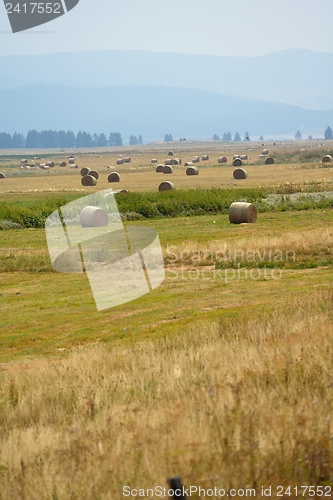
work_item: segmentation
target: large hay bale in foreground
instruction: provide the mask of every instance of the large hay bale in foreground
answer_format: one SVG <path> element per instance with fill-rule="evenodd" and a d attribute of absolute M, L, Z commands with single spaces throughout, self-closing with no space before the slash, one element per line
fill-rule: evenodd
<path fill-rule="evenodd" d="M 156 168 L 156 172 L 161 173 L 163 172 L 164 166 L 163 164 L 159 164 Z"/>
<path fill-rule="evenodd" d="M 219 157 L 218 159 L 218 163 L 227 163 L 227 157 L 223 156 L 224 157 Z"/>
<path fill-rule="evenodd" d="M 108 225 L 109 221 L 108 213 L 104 210 L 100 208 L 92 206 L 87 206 L 80 212 L 80 223 L 82 227 L 104 227 Z"/>
<path fill-rule="evenodd" d="M 89 176 L 90 175 L 96 178 L 96 181 L 99 177 L 99 176 L 98 172 L 94 170 L 90 170 L 89 172 Z"/>
<path fill-rule="evenodd" d="M 237 158 L 233 160 L 233 166 L 237 166 L 238 167 L 242 166 L 242 160 L 239 158 Z"/>
<path fill-rule="evenodd" d="M 229 210 L 229 219 L 230 223 L 236 224 L 245 223 L 255 223 L 257 219 L 257 210 L 256 206 L 250 203 L 242 202 L 235 202 L 230 205 Z"/>
<path fill-rule="evenodd" d="M 170 165 L 165 165 L 163 168 L 163 173 L 166 174 L 172 174 L 173 172 L 173 167 Z"/>
<path fill-rule="evenodd" d="M 0 172 L 0 179 L 2 179 L 6 177 L 4 173 Z"/>
<path fill-rule="evenodd" d="M 174 184 L 173 183 L 168 181 L 163 181 L 159 186 L 159 191 L 161 192 L 170 190 L 174 190 L 176 189 Z"/>
<path fill-rule="evenodd" d="M 86 175 L 81 178 L 81 184 L 84 186 L 96 186 L 97 182 L 97 179 L 95 177 L 88 175 Z"/>
<path fill-rule="evenodd" d="M 241 169 L 238 169 L 234 170 L 233 175 L 234 179 L 246 179 L 248 176 L 247 171 L 243 169 L 239 168 Z"/>
<path fill-rule="evenodd" d="M 191 166 L 186 169 L 186 175 L 190 176 L 193 175 L 198 175 L 199 173 L 199 169 L 195 166 Z"/>
<path fill-rule="evenodd" d="M 80 171 L 81 176 L 85 176 L 89 175 L 90 169 L 86 167 L 83 167 Z"/>
<path fill-rule="evenodd" d="M 326 155 L 322 158 L 322 162 L 324 163 L 328 163 L 332 162 L 333 159 L 331 155 Z"/>
<path fill-rule="evenodd" d="M 268 157 L 266 158 L 264 163 L 267 165 L 268 164 L 274 164 L 274 159 L 272 157 Z"/>
<path fill-rule="evenodd" d="M 115 172 L 113 172 L 109 174 L 108 178 L 108 182 L 120 182 L 120 177 L 119 173 Z"/>

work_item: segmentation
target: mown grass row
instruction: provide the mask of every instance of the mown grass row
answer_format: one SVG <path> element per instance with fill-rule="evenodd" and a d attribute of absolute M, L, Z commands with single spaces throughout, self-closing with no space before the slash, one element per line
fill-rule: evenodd
<path fill-rule="evenodd" d="M 182 190 L 171 192 L 158 193 L 154 192 L 141 193 L 135 192 L 116 195 L 118 208 L 124 220 L 132 220 L 149 219 L 165 217 L 190 216 L 218 213 L 227 213 L 231 203 L 237 201 L 245 201 L 257 204 L 259 212 L 295 210 L 304 210 L 314 208 L 328 208 L 333 206 L 333 200 L 323 197 L 316 200 L 306 195 L 300 197 L 296 200 L 291 200 L 286 194 L 277 199 L 273 206 L 262 200 L 270 193 L 281 193 L 280 187 L 270 188 L 224 189 L 216 188 L 208 189 Z M 0 206 L 0 229 L 23 228 L 44 228 L 46 218 L 56 209 L 81 196 L 76 193 L 57 198 L 44 197 L 31 201 L 3 202 Z M 288 186 L 289 193 L 301 191 L 300 186 Z"/>

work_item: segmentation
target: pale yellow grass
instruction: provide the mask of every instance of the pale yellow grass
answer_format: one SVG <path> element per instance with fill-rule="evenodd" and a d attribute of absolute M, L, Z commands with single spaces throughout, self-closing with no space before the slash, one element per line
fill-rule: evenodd
<path fill-rule="evenodd" d="M 320 182 L 329 184 L 333 183 L 333 168 L 323 168 L 320 161 L 304 164 L 299 163 L 285 164 L 264 165 L 264 160 L 258 158 L 261 151 L 261 145 L 251 145 L 251 152 L 248 144 L 218 144 L 210 143 L 183 145 L 179 143 L 169 145 L 159 144 L 154 147 L 145 146 L 138 148 L 125 147 L 125 149 L 96 151 L 96 155 L 79 151 L 75 153 L 75 161 L 80 166 L 78 170 L 71 170 L 69 165 L 64 168 L 58 167 L 45 171 L 35 168 L 28 172 L 21 169 L 19 163 L 10 170 L 15 176 L 6 178 L 0 182 L 0 193 L 15 193 L 47 191 L 80 191 L 87 193 L 112 187 L 114 189 L 126 189 L 132 191 L 157 191 L 160 183 L 165 180 L 172 180 L 178 189 L 222 187 L 237 187 L 274 186 L 279 184 L 290 183 L 307 184 L 315 182 Z M 156 164 L 150 164 L 151 159 L 156 157 L 162 164 L 167 157 L 167 149 L 174 149 L 175 155 L 182 159 L 183 165 L 174 167 L 174 174 L 168 175 L 155 172 Z M 233 177 L 232 155 L 244 153 L 249 154 L 249 160 L 244 162 L 244 168 L 248 171 L 249 179 L 236 181 Z M 83 188 L 80 182 L 81 178 L 79 171 L 82 167 L 97 170 L 101 176 L 95 188 Z M 200 172 L 198 176 L 186 176 L 184 164 L 186 160 L 191 160 L 194 154 L 202 155 L 207 153 L 210 157 L 209 161 L 202 162 L 198 165 Z M 110 172 L 106 166 L 115 166 L 114 170 L 120 173 L 121 179 L 119 183 L 108 183 L 107 177 Z M 274 147 L 269 148 L 274 156 L 296 147 L 278 144 Z M 131 157 L 131 163 L 120 165 L 115 164 L 120 154 Z M 63 159 L 67 160 L 68 154 L 58 154 L 46 160 L 53 159 L 57 165 Z M 227 156 L 228 164 L 217 166 L 217 160 L 219 156 Z M 41 163 L 45 162 L 41 155 Z M 12 160 L 8 160 L 8 164 L 12 164 Z"/>
<path fill-rule="evenodd" d="M 185 484 L 225 488 L 255 487 L 259 499 L 261 486 L 331 484 L 333 479 L 332 412 L 333 381 L 332 370 L 333 341 L 332 318 L 332 289 L 323 289 L 302 297 L 295 297 L 272 314 L 264 313 L 251 319 L 226 320 L 187 330 L 176 336 L 124 348 L 108 349 L 100 345 L 76 351 L 64 362 L 5 366 L 1 374 L 0 498 L 7 500 L 63 499 L 100 500 L 123 498 L 122 487 L 127 484 L 132 488 L 152 488 L 157 485 L 166 486 L 166 477 L 180 473 Z"/>
<path fill-rule="evenodd" d="M 259 236 L 258 234 L 245 236 L 237 235 L 232 239 L 225 237 L 222 239 L 201 243 L 196 240 L 187 240 L 176 246 L 170 245 L 165 248 L 164 253 L 164 259 L 165 263 L 171 265 L 175 264 L 178 265 L 182 263 L 194 265 L 213 264 L 220 261 L 229 263 L 233 260 L 244 260 L 248 259 L 253 262 L 258 262 L 262 259 L 280 261 L 285 260 L 294 261 L 299 260 L 305 257 L 315 257 L 321 254 L 325 254 L 328 256 L 333 256 L 333 227 L 320 227 L 313 230 L 295 230 L 283 233 L 283 235 L 275 236 Z"/>

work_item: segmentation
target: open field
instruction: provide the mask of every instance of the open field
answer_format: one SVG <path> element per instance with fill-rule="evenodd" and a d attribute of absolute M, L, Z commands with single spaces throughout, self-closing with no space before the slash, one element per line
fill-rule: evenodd
<path fill-rule="evenodd" d="M 65 167 L 54 167 L 47 171 L 40 170 L 37 165 L 29 170 L 21 169 L 20 158 L 27 158 L 33 165 L 53 160 L 56 165 L 62 160 L 66 160 L 70 152 L 42 155 L 38 152 L 39 160 L 33 160 L 37 153 L 28 154 L 23 150 L 21 155 L 12 155 L 3 156 L 0 166 L 0 170 L 9 177 L 1 181 L 0 193 L 60 192 L 71 191 L 86 193 L 108 188 L 125 189 L 132 191 L 157 191 L 159 183 L 165 180 L 172 180 L 178 189 L 222 187 L 237 187 L 273 186 L 284 182 L 309 184 L 320 181 L 333 184 L 333 168 L 321 162 L 322 156 L 332 152 L 332 145 L 329 141 L 324 146 L 316 145 L 310 148 L 308 143 L 300 144 L 296 149 L 294 144 L 290 149 L 283 143 L 268 147 L 269 153 L 277 162 L 273 165 L 264 165 L 264 159 L 258 159 L 263 147 L 242 144 L 225 146 L 206 143 L 199 146 L 189 144 L 185 146 L 177 144 L 154 148 L 148 146 L 134 147 L 124 150 L 118 148 L 113 151 L 100 150 L 93 153 L 81 151 L 75 153 L 75 162 L 80 166 L 78 170 L 71 170 L 69 164 Z M 155 158 L 164 164 L 169 149 L 174 150 L 175 156 L 182 159 L 182 165 L 174 167 L 174 172 L 170 175 L 155 172 L 156 164 L 151 164 L 151 159 Z M 249 179 L 236 181 L 233 176 L 232 156 L 235 154 L 248 154 L 249 160 L 244 161 L 244 168 L 248 170 Z M 99 171 L 100 178 L 96 187 L 82 188 L 79 170 L 83 167 Z M 198 176 L 186 176 L 184 163 L 192 159 L 193 155 L 201 156 L 207 153 L 211 159 L 198 163 L 200 172 Z M 107 176 L 113 170 L 108 170 L 106 166 L 112 166 L 121 176 L 120 183 L 108 183 Z M 131 163 L 120 165 L 115 164 L 119 157 L 131 156 Z M 229 159 L 227 164 L 218 164 L 217 160 L 219 156 L 225 156 Z"/>
<path fill-rule="evenodd" d="M 140 192 L 140 204 L 161 202 L 148 191 L 156 191 L 160 179 L 174 181 L 179 191 L 158 194 L 175 216 L 149 215 L 124 220 L 125 225 L 156 228 L 160 238 L 167 276 L 161 286 L 137 300 L 98 313 L 85 275 L 55 273 L 49 260 L 44 229 L 28 220 L 25 228 L 0 231 L 0 499 L 9 500 L 100 500 L 124 498 L 121 487 L 144 488 L 167 486 L 166 477 L 181 475 L 186 486 L 213 488 L 254 488 L 257 498 L 262 498 L 261 487 L 273 487 L 271 498 L 278 498 L 277 487 L 316 486 L 316 494 L 285 494 L 291 499 L 317 497 L 333 484 L 333 383 L 332 378 L 333 320 L 333 200 L 321 198 L 321 191 L 332 192 L 333 168 L 323 166 L 319 158 L 305 157 L 309 144 L 276 144 L 274 165 L 261 165 L 258 158 L 262 147 L 240 144 L 218 149 L 215 144 L 163 145 L 122 150 L 120 154 L 132 156 L 132 163 L 115 168 L 123 175 L 119 187 L 133 191 L 130 198 L 119 197 L 119 208 L 139 204 L 134 192 Z M 77 164 L 98 170 L 102 178 L 95 188 L 81 188 L 78 172 L 54 167 L 50 172 L 20 169 L 18 159 L 29 156 L 8 152 L 0 158 L 0 170 L 9 175 L 0 182 L 0 219 L 19 210 L 39 210 L 43 221 L 53 203 L 66 202 L 95 190 L 108 189 L 106 165 L 113 165 L 119 153 L 97 151 L 93 154 L 75 153 Z M 175 167 L 173 175 L 156 174 L 150 158 L 165 159 L 169 147 L 189 161 L 192 154 L 207 153 L 213 160 L 201 163 L 199 176 L 186 178 L 183 166 Z M 225 205 L 239 194 L 257 201 L 260 211 L 256 224 L 230 225 Z M 235 182 L 230 160 L 226 166 L 214 164 L 214 157 L 245 152 L 245 146 L 252 149 L 248 167 L 249 179 Z M 215 209 L 207 204 L 201 215 L 184 216 L 177 207 L 197 194 L 189 188 L 228 188 L 206 192 L 207 197 L 217 200 Z M 290 194 L 312 192 L 319 197 L 303 203 L 289 199 Z M 269 196 L 280 196 L 280 204 L 275 208 L 262 200 Z M 55 152 L 41 158 L 59 161 L 65 156 Z M 322 155 L 333 145 L 311 147 Z"/>

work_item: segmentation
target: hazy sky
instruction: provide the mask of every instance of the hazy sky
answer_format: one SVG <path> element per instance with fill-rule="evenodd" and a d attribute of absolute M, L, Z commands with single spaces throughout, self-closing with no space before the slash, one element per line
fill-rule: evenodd
<path fill-rule="evenodd" d="M 193 54 L 208 54 L 226 56 L 255 56 L 292 48 L 302 48 L 322 52 L 333 52 L 333 37 L 329 22 L 333 17 L 333 0 L 327 0 L 185 0 L 80 0 L 79 4 L 71 11 L 59 19 L 24 33 L 12 34 L 3 1 L 0 5 L 0 55 L 48 53 L 52 52 L 111 49 L 136 49 L 160 52 L 177 52 Z"/>

